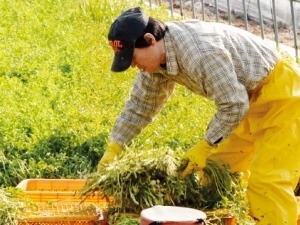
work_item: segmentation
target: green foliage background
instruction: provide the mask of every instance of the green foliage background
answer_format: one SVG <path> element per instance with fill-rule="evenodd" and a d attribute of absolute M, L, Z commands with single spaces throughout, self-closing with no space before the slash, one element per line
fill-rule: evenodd
<path fill-rule="evenodd" d="M 139 5 L 150 15 L 165 20 L 170 19 L 164 5 L 152 9 L 146 5 L 149 1 L 111 0 L 3 0 L 0 3 L 0 120 L 0 187 L 16 186 L 21 180 L 28 178 L 81 178 L 91 172 L 95 171 L 96 166 L 104 151 L 110 131 L 129 94 L 136 70 L 131 69 L 123 73 L 111 73 L 110 69 L 113 53 L 107 42 L 107 33 L 111 23 L 121 12 L 130 7 Z M 132 147 L 144 150 L 164 146 L 185 149 L 199 140 L 202 136 L 208 121 L 214 111 L 214 105 L 206 100 L 194 95 L 185 88 L 179 86 L 171 99 L 153 123 L 146 128 L 134 141 Z"/>

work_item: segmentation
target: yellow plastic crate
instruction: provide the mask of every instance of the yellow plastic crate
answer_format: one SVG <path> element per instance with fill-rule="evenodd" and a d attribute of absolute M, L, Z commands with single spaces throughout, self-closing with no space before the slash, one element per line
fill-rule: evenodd
<path fill-rule="evenodd" d="M 96 225 L 107 225 L 107 219 L 106 208 L 107 210 L 109 200 L 97 195 L 87 198 L 83 201 L 78 195 L 78 191 L 83 187 L 86 182 L 84 179 L 25 179 L 16 186 L 25 191 L 25 196 L 33 203 L 32 207 L 21 212 L 22 219 L 18 221 L 18 225 L 55 225 Z"/>

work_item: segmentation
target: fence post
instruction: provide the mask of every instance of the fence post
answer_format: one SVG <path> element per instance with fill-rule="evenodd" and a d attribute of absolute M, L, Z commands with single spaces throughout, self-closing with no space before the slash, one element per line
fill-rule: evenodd
<path fill-rule="evenodd" d="M 262 15 L 261 10 L 260 0 L 257 0 L 258 8 L 259 16 L 261 31 L 261 38 L 264 39 L 264 28 Z"/>
<path fill-rule="evenodd" d="M 194 20 L 195 16 L 195 13 L 194 0 L 191 0 L 192 10 L 192 17 Z"/>
<path fill-rule="evenodd" d="M 248 15 L 246 7 L 246 3 L 245 0 L 243 0 L 243 7 L 244 17 L 245 29 L 248 30 L 248 16 L 246 15 Z"/>
<path fill-rule="evenodd" d="M 183 4 L 182 0 L 180 0 L 180 14 L 182 18 L 183 16 Z"/>
<path fill-rule="evenodd" d="M 217 0 L 214 0 L 215 11 L 216 19 L 217 23 L 219 21 L 218 8 Z"/>
<path fill-rule="evenodd" d="M 290 0 L 291 9 L 292 21 L 293 27 L 294 43 L 295 50 L 296 56 L 296 62 L 299 63 L 298 51 L 297 36 L 296 26 L 297 26 L 294 13 L 293 1 L 295 0 Z"/>
<path fill-rule="evenodd" d="M 204 21 L 205 19 L 205 15 L 204 17 L 205 11 L 204 4 L 204 0 L 201 0 L 202 16 L 202 20 Z"/>
<path fill-rule="evenodd" d="M 272 0 L 272 16 L 274 21 L 273 25 L 274 27 L 275 38 L 276 44 L 277 49 L 279 47 L 278 34 L 278 27 L 276 13 L 276 9 L 275 0 Z"/>
<path fill-rule="evenodd" d="M 227 0 L 228 16 L 229 23 L 231 26 L 231 11 L 230 0 Z"/>
<path fill-rule="evenodd" d="M 172 19 L 173 17 L 173 12 L 174 14 L 173 5 L 173 0 L 169 0 L 170 7 L 171 15 Z"/>

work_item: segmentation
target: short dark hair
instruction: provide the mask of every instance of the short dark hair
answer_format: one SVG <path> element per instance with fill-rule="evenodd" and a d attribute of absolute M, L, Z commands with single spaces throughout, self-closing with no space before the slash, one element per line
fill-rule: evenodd
<path fill-rule="evenodd" d="M 160 20 L 149 17 L 149 20 L 147 26 L 142 34 L 137 40 L 135 43 L 135 48 L 142 48 L 147 47 L 151 45 L 151 43 L 148 43 L 147 40 L 144 39 L 144 35 L 147 33 L 151 33 L 155 38 L 156 41 L 159 41 L 164 38 L 166 29 L 166 25 L 161 21 Z"/>

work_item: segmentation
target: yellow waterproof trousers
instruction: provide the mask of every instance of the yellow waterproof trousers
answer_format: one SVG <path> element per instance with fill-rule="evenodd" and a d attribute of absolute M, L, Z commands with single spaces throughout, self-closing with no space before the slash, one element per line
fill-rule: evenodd
<path fill-rule="evenodd" d="M 294 192 L 300 176 L 300 68 L 288 61 L 282 60 L 276 65 L 274 69 L 262 83 L 258 89 L 249 95 L 250 103 L 250 107 L 249 111 L 241 123 L 230 136 L 221 143 L 214 151 L 210 158 L 225 164 L 229 165 L 232 171 L 237 171 L 244 172 L 248 181 L 247 193 L 251 215 L 259 225 L 297 225 L 297 206 Z"/>

